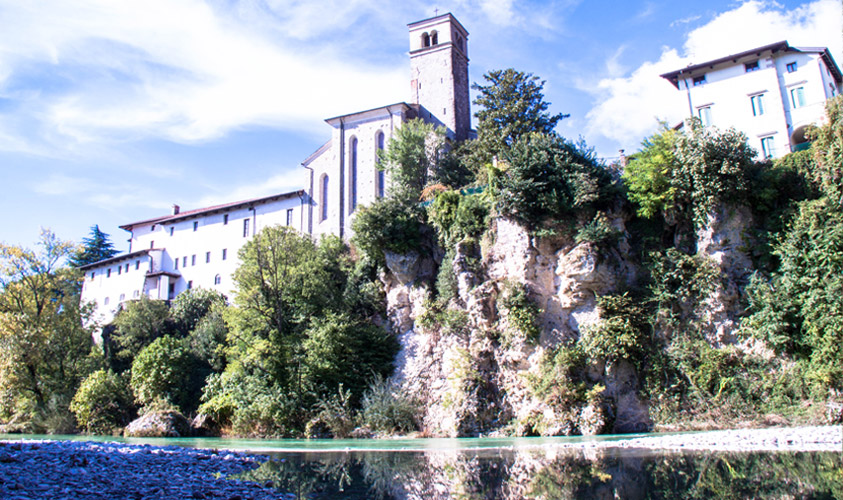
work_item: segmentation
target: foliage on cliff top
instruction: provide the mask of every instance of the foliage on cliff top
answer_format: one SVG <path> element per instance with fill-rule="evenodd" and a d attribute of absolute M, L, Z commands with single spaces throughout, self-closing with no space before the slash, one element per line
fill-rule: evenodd
<path fill-rule="evenodd" d="M 99 229 L 98 225 L 94 225 L 91 229 L 90 236 L 83 238 L 81 247 L 79 248 L 70 255 L 68 262 L 71 266 L 77 268 L 84 265 L 93 263 L 110 258 L 118 253 L 110 239 L 109 235 L 103 232 Z"/>
<path fill-rule="evenodd" d="M 500 214 L 514 219 L 534 230 L 547 220 L 556 221 L 570 218 L 578 212 L 596 208 L 610 197 L 612 181 L 608 172 L 599 165 L 592 154 L 577 147 L 559 136 L 534 133 L 519 137 L 503 156 L 507 166 L 500 177 L 500 190 L 497 201 L 497 209 Z"/>
<path fill-rule="evenodd" d="M 509 68 L 505 70 L 495 70 L 483 75 L 488 85 L 473 84 L 471 88 L 479 92 L 473 103 L 481 108 L 475 112 L 477 133 L 478 158 L 482 164 L 490 161 L 493 156 L 501 154 L 521 137 L 531 133 L 552 134 L 557 123 L 570 115 L 560 114 L 551 115 L 548 111 L 551 103 L 544 101 L 543 88 L 545 82 L 536 76 Z"/>

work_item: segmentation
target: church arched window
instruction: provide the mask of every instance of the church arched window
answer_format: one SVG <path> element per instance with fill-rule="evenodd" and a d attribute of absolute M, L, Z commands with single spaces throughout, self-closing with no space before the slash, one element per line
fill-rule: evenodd
<path fill-rule="evenodd" d="M 378 198 L 384 198 L 385 180 L 385 171 L 379 168 L 376 168 L 376 188 Z M 381 152 L 385 147 L 385 137 L 383 132 L 379 130 L 376 134 L 375 139 L 376 153 L 375 160 L 377 166 L 379 163 L 379 159 Z"/>
<path fill-rule="evenodd" d="M 357 203 L 358 165 L 358 141 L 356 137 L 352 137 L 350 141 L 349 150 L 349 213 L 353 213 L 356 208 Z"/>
<path fill-rule="evenodd" d="M 438 32 L 436 31 L 432 31 L 431 34 L 431 45 L 437 45 L 438 43 Z"/>
<path fill-rule="evenodd" d="M 430 45 L 430 38 L 429 34 L 426 32 L 422 34 L 422 47 L 429 47 Z"/>
<path fill-rule="evenodd" d="M 216 285 L 220 285 L 221 283 L 221 278 L 220 274 L 216 274 L 214 280 L 214 284 Z"/>
<path fill-rule="evenodd" d="M 323 221 L 327 220 L 328 216 L 328 210 L 329 178 L 327 175 L 323 175 L 320 182 L 321 192 L 321 220 Z"/>

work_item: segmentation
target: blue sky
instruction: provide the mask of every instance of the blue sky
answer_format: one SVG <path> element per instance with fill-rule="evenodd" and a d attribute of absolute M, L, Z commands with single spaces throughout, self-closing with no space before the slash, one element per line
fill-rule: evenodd
<path fill-rule="evenodd" d="M 325 118 L 409 99 L 408 23 L 451 11 L 469 31 L 470 82 L 478 82 L 487 71 L 511 67 L 541 76 L 552 111 L 572 114 L 556 130 L 573 140 L 582 137 L 604 157 L 615 157 L 619 148 L 635 151 L 644 137 L 656 129 L 658 119 L 681 120 L 681 96 L 657 75 L 680 67 L 785 39 L 795 45 L 828 46 L 838 63 L 843 63 L 841 0 L 783 1 L 552 1 L 477 0 L 378 2 L 367 0 L 143 0 L 40 0 L 36 2 L 0 0 L 0 180 L 2 184 L 0 242 L 33 245 L 41 227 L 49 227 L 64 239 L 80 241 L 95 223 L 110 235 L 118 248 L 125 251 L 127 234 L 117 226 L 167 213 L 174 202 L 187 209 L 297 189 L 305 184 L 300 162 L 330 137 Z"/>

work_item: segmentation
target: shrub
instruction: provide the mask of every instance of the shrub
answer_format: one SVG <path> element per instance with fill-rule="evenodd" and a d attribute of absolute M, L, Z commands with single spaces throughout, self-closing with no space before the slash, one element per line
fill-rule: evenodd
<path fill-rule="evenodd" d="M 214 290 L 204 289 L 200 287 L 187 290 L 177 296 L 172 302 L 171 315 L 176 326 L 181 335 L 185 336 L 195 329 L 204 317 L 211 312 L 214 307 L 221 307 L 226 305 L 226 297 L 221 293 Z"/>
<path fill-rule="evenodd" d="M 602 358 L 611 363 L 618 360 L 629 360 L 642 372 L 648 365 L 648 360 L 651 351 L 656 348 L 650 322 L 650 316 L 640 300 L 625 293 L 620 295 L 608 295 L 597 298 L 601 321 L 585 330 L 580 340 L 584 352 L 591 358 Z"/>
<path fill-rule="evenodd" d="M 417 429 L 416 417 L 418 413 L 418 407 L 408 397 L 401 393 L 399 388 L 390 383 L 386 379 L 379 377 L 370 385 L 368 390 L 364 393 L 360 415 L 362 424 L 367 426 L 374 431 L 389 434 L 410 432 Z"/>
<path fill-rule="evenodd" d="M 326 399 L 320 399 L 316 405 L 317 415 L 317 419 L 326 425 L 334 438 L 347 438 L 351 433 L 355 426 L 355 421 L 352 403 L 351 391 L 342 389 L 344 388 L 340 383 L 337 393 Z"/>
<path fill-rule="evenodd" d="M 702 304 L 715 289 L 719 275 L 712 263 L 704 256 L 693 256 L 685 254 L 671 247 L 662 253 L 651 252 L 649 265 L 651 277 L 649 288 L 653 301 L 657 308 L 657 321 L 663 321 L 670 331 L 674 331 L 685 337 L 695 336 L 699 331 L 698 326 Z"/>
<path fill-rule="evenodd" d="M 423 212 L 416 204 L 406 205 L 398 201 L 390 199 L 382 199 L 369 206 L 361 209 L 352 222 L 354 234 L 352 241 L 355 247 L 371 259 L 380 264 L 384 263 L 384 251 L 390 251 L 396 253 L 405 253 L 412 250 L 418 250 L 421 242 L 421 229 Z"/>
<path fill-rule="evenodd" d="M 616 244 L 620 238 L 621 234 L 619 230 L 612 226 L 604 213 L 598 212 L 591 221 L 580 228 L 575 236 L 575 241 L 577 244 L 586 242 L 594 244 L 602 248 L 607 248 Z"/>
<path fill-rule="evenodd" d="M 545 352 L 540 362 L 539 373 L 528 377 L 528 383 L 532 393 L 543 400 L 547 404 L 556 408 L 565 409 L 585 402 L 589 387 L 585 379 L 587 357 L 581 347 L 576 344 L 561 345 L 554 349 L 550 349 Z"/>
<path fill-rule="evenodd" d="M 529 296 L 529 293 L 525 285 L 518 283 L 517 284 L 509 283 L 504 287 L 504 293 L 501 299 L 500 304 L 506 311 L 509 324 L 515 328 L 523 337 L 528 343 L 535 344 L 539 341 L 541 331 L 538 322 L 538 316 L 542 311 Z M 511 341 L 510 337 L 505 337 L 505 341 Z"/>
<path fill-rule="evenodd" d="M 594 206 L 608 198 L 611 178 L 607 171 L 600 167 L 591 156 L 557 136 L 532 133 L 524 136 L 515 142 L 505 155 L 505 161 L 509 165 L 500 180 L 500 193 L 497 203 L 498 210 L 502 215 L 516 219 L 530 229 L 535 229 L 545 221 L 569 218 L 578 211 Z"/>
<path fill-rule="evenodd" d="M 195 364 L 195 360 L 183 341 L 169 336 L 165 336 L 157 339 L 139 353 L 132 364 L 130 384 L 136 400 L 141 405 L 148 405 L 159 398 L 177 406 L 182 412 L 188 412 L 194 409 L 196 405 L 198 384 L 191 377 Z"/>
<path fill-rule="evenodd" d="M 142 295 L 140 299 L 126 303 L 126 308 L 118 312 L 113 323 L 115 328 L 110 340 L 114 342 L 116 348 L 115 357 L 111 365 L 119 371 L 129 366 L 141 350 L 160 337 L 176 333 L 176 327 L 170 315 L 169 307 L 165 301 L 149 299 L 146 295 Z"/>
<path fill-rule="evenodd" d="M 131 391 L 128 382 L 127 377 L 116 374 L 109 370 L 100 369 L 90 374 L 81 384 L 70 404 L 70 409 L 76 417 L 78 423 L 86 432 L 96 434 L 110 434 L 113 430 L 127 425 L 131 420 L 134 414 L 134 408 Z"/>

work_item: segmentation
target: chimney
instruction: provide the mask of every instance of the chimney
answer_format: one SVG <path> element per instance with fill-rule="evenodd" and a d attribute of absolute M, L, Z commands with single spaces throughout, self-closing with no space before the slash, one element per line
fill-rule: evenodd
<path fill-rule="evenodd" d="M 179 205 L 175 204 L 174 203 L 172 210 L 172 215 L 176 215 L 179 214 L 180 210 L 180 209 Z"/>
<path fill-rule="evenodd" d="M 626 167 L 628 162 L 628 159 L 625 155 L 625 150 L 620 148 L 619 153 L 619 162 L 622 167 Z"/>

